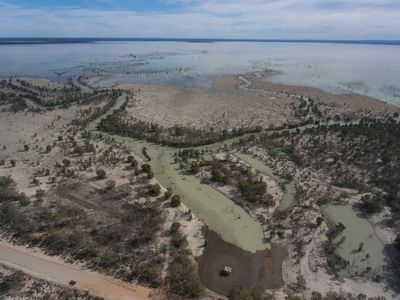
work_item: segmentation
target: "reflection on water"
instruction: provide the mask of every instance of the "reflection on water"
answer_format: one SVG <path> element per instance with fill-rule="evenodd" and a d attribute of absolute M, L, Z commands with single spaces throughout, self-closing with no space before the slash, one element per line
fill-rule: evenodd
<path fill-rule="evenodd" d="M 275 82 L 318 87 L 331 92 L 354 92 L 361 93 L 400 105 L 399 85 L 400 71 L 400 46 L 380 45 L 361 45 L 294 43 L 257 43 L 235 42 L 201 43 L 169 42 L 102 42 L 89 44 L 31 45 L 16 45 L 0 46 L 0 76 L 16 75 L 39 76 L 60 80 L 79 74 L 89 74 L 97 73 L 106 77 L 98 85 L 111 86 L 117 82 L 140 82 L 164 84 L 195 84 L 203 86 L 211 86 L 213 77 L 222 74 L 232 74 L 271 69 L 280 70 L 279 74 L 270 79 Z"/>

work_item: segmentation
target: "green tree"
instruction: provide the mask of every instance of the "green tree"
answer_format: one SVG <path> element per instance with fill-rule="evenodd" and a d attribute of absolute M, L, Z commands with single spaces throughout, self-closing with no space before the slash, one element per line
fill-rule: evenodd
<path fill-rule="evenodd" d="M 235 285 L 230 293 L 228 297 L 229 300 L 254 300 L 250 290 L 245 289 L 242 285 Z"/>
<path fill-rule="evenodd" d="M 46 153 L 50 153 L 52 149 L 53 148 L 49 145 L 47 145 L 46 148 Z"/>
<path fill-rule="evenodd" d="M 297 285 L 298 289 L 302 289 L 302 290 L 306 288 L 306 281 L 303 275 L 302 276 L 301 274 L 296 277 L 297 283 Z"/>
<path fill-rule="evenodd" d="M 384 199 L 381 197 L 377 195 L 366 195 L 361 198 L 362 205 L 363 207 L 367 212 L 372 214 L 380 212 L 383 209 L 384 205 Z"/>
<path fill-rule="evenodd" d="M 18 271 L 15 272 L 9 275 L 3 277 L 0 283 L 0 294 L 3 293 L 5 293 L 12 289 L 16 288 L 21 285 L 24 279 L 24 276 L 22 272 Z"/>
<path fill-rule="evenodd" d="M 106 185 L 106 189 L 109 190 L 113 190 L 116 186 L 116 182 L 113 180 L 107 180 L 105 184 Z"/>
<path fill-rule="evenodd" d="M 71 161 L 67 159 L 63 159 L 62 162 L 65 167 L 69 167 L 71 165 Z"/>
<path fill-rule="evenodd" d="M 150 196 L 154 197 L 159 196 L 161 192 L 161 188 L 159 184 L 155 183 L 157 184 L 149 184 L 147 187 L 147 194 Z"/>
<path fill-rule="evenodd" d="M 97 179 L 101 180 L 106 178 L 107 177 L 106 172 L 105 170 L 101 169 L 97 169 L 96 172 Z"/>
<path fill-rule="evenodd" d="M 171 207 L 179 207 L 181 204 L 180 196 L 176 195 L 174 195 L 173 197 L 172 195 L 171 202 Z"/>
<path fill-rule="evenodd" d="M 394 242 L 394 245 L 397 250 L 400 251 L 400 233 L 399 233 L 396 238 Z"/>
<path fill-rule="evenodd" d="M 165 191 L 164 196 L 166 200 L 167 200 L 171 198 L 172 194 L 172 190 L 173 189 L 169 188 Z"/>
<path fill-rule="evenodd" d="M 195 174 L 196 174 L 200 171 L 200 167 L 198 163 L 194 161 L 192 163 L 191 161 L 190 168 L 190 173 Z"/>

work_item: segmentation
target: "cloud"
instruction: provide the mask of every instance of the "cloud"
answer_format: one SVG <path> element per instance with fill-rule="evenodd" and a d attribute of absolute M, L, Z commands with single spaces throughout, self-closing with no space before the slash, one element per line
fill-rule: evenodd
<path fill-rule="evenodd" d="M 108 10 L 93 8 L 68 7 L 48 8 L 41 7 L 31 8 L 11 5 L 0 1 L 0 36 L 68 36 L 77 37 L 81 36 L 124 37 L 201 37 L 232 38 L 285 38 L 302 39 L 306 38 L 329 39 L 400 39 L 400 1 L 396 0 L 279 0 L 233 0 L 229 1 L 217 0 L 164 0 L 162 1 L 173 8 L 163 11 L 154 6 L 145 11 L 138 11 L 133 8 Z M 112 0 L 96 0 L 110 2 Z"/>

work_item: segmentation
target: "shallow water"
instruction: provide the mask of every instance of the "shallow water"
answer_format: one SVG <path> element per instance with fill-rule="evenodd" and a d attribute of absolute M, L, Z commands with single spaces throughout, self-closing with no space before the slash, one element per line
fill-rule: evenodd
<path fill-rule="evenodd" d="M 269 176 L 279 183 L 283 185 L 284 194 L 278 208 L 280 211 L 284 211 L 294 206 L 296 202 L 295 200 L 296 190 L 294 182 L 289 182 L 282 178 L 274 174 L 275 172 L 271 167 L 267 165 L 261 160 L 253 157 L 252 155 L 240 152 L 234 153 L 234 155 L 240 159 L 245 162 L 253 168 Z"/>
<path fill-rule="evenodd" d="M 181 196 L 182 200 L 203 223 L 216 232 L 226 241 L 239 247 L 242 249 L 253 253 L 259 250 L 263 250 L 270 247 L 269 243 L 264 243 L 264 237 L 262 227 L 260 222 L 254 219 L 242 208 L 227 197 L 213 188 L 206 184 L 202 184 L 199 179 L 192 175 L 186 174 L 179 169 L 179 165 L 174 162 L 173 155 L 179 149 L 155 145 L 145 141 L 98 132 L 105 136 L 112 137 L 116 141 L 121 143 L 136 154 L 141 155 L 143 147 L 147 147 L 147 152 L 151 158 L 150 164 L 157 180 L 165 187 L 171 187 L 173 192 Z M 122 95 L 118 100 L 113 108 L 106 114 L 90 123 L 87 127 L 88 131 L 94 131 L 101 119 L 107 116 L 120 107 L 124 103 L 125 95 Z M 223 144 L 222 143 L 208 146 L 212 148 L 220 148 Z"/>
<path fill-rule="evenodd" d="M 117 83 L 135 82 L 165 84 L 183 84 L 211 86 L 213 77 L 223 74 L 235 74 L 272 69 L 280 71 L 279 75 L 270 78 L 271 81 L 299 85 L 305 85 L 319 88 L 332 92 L 356 92 L 372 96 L 395 104 L 400 105 L 400 46 L 391 45 L 318 44 L 309 43 L 231 42 L 208 43 L 115 41 L 84 44 L 28 45 L 0 45 L 0 76 L 21 75 L 38 77 L 39 76 L 62 80 L 82 74 L 90 74 L 97 71 L 107 75 L 98 85 L 111 86 Z"/>
<path fill-rule="evenodd" d="M 336 239 L 340 240 L 342 236 L 346 237 L 344 241 L 337 250 L 337 254 L 350 263 L 350 265 L 340 273 L 345 276 L 360 274 L 366 271 L 368 266 L 372 269 L 365 275 L 374 278 L 378 275 L 381 275 L 387 265 L 384 248 L 384 244 L 380 241 L 376 234 L 372 225 L 359 212 L 349 205 L 328 205 L 324 207 L 324 212 L 329 222 L 333 224 L 343 223 L 346 228 L 342 234 Z M 358 252 L 357 250 L 361 242 L 364 244 L 362 251 Z M 369 254 L 369 259 L 365 258 L 367 254 Z"/>
<path fill-rule="evenodd" d="M 173 192 L 181 196 L 183 201 L 192 211 L 197 216 L 210 228 L 219 234 L 224 240 L 237 246 L 245 250 L 252 252 L 269 248 L 269 244 L 263 243 L 263 233 L 261 223 L 254 219 L 243 209 L 227 197 L 206 184 L 202 184 L 195 176 L 183 173 L 179 168 L 179 165 L 174 163 L 173 156 L 177 149 L 155 145 L 147 142 L 120 137 L 114 137 L 117 141 L 121 141 L 126 146 L 138 154 L 140 154 L 144 146 L 152 159 L 149 163 L 156 177 L 163 186 L 172 188 Z"/>

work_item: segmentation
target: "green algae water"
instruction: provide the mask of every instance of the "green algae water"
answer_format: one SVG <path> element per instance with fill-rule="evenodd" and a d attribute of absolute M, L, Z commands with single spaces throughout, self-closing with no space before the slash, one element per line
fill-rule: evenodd
<path fill-rule="evenodd" d="M 238 152 L 233 154 L 253 168 L 268 176 L 272 178 L 279 183 L 283 185 L 283 190 L 284 194 L 280 204 L 278 208 L 281 211 L 285 211 L 293 207 L 296 203 L 295 199 L 296 191 L 295 185 L 293 181 L 289 182 L 278 176 L 274 174 L 274 170 L 269 166 L 265 164 L 262 160 L 255 158 L 252 155 L 240 152 Z"/>
<path fill-rule="evenodd" d="M 219 234 L 224 240 L 237 246 L 247 251 L 252 252 L 269 248 L 269 244 L 263 242 L 263 233 L 261 223 L 254 219 L 243 209 L 221 193 L 206 184 L 202 184 L 200 180 L 194 176 L 185 174 L 179 169 L 179 165 L 174 163 L 173 156 L 178 149 L 155 145 L 141 140 L 116 136 L 112 136 L 116 141 L 120 142 L 134 152 L 140 154 L 143 147 L 147 147 L 147 152 L 151 159 L 149 162 L 156 177 L 163 186 L 172 188 L 173 192 L 181 196 L 183 201 L 192 211 L 199 218 L 210 228 Z"/>
<path fill-rule="evenodd" d="M 380 241 L 375 232 L 373 227 L 366 218 L 362 217 L 359 212 L 349 205 L 335 205 L 331 204 L 324 207 L 324 212 L 329 223 L 334 224 L 342 223 L 346 228 L 341 235 L 337 238 L 337 242 L 343 237 L 345 238 L 343 243 L 337 248 L 336 253 L 349 263 L 347 267 L 339 273 L 343 276 L 351 276 L 363 274 L 373 279 L 382 274 L 386 265 L 384 244 Z M 358 251 L 361 243 L 363 243 L 362 251 Z"/>
<path fill-rule="evenodd" d="M 220 235 L 222 239 L 239 247 L 245 250 L 253 253 L 259 250 L 263 250 L 270 247 L 269 243 L 264 243 L 264 237 L 261 223 L 252 217 L 242 208 L 227 197 L 210 186 L 201 183 L 199 179 L 194 176 L 185 174 L 179 169 L 179 165 L 174 162 L 173 155 L 180 149 L 156 145 L 145 141 L 124 137 L 106 134 L 95 130 L 100 121 L 105 117 L 121 107 L 125 99 L 125 95 L 122 95 L 118 100 L 113 108 L 106 114 L 90 123 L 87 127 L 87 131 L 92 131 L 112 138 L 137 154 L 141 155 L 143 147 L 147 147 L 147 152 L 152 160 L 148 162 L 151 166 L 156 178 L 163 186 L 172 188 L 173 192 L 181 196 L 184 203 L 203 223 Z M 210 146 L 208 148 L 216 149 L 223 146 L 223 143 L 218 143 Z"/>
<path fill-rule="evenodd" d="M 91 131 L 95 131 L 101 120 L 105 118 L 113 113 L 117 110 L 121 108 L 125 101 L 127 96 L 124 92 L 116 101 L 113 107 L 108 111 L 104 114 L 98 118 L 89 123 L 86 127 L 86 130 L 90 132 Z"/>

